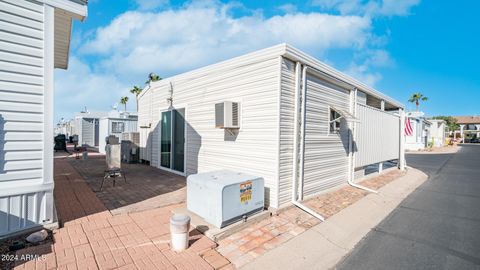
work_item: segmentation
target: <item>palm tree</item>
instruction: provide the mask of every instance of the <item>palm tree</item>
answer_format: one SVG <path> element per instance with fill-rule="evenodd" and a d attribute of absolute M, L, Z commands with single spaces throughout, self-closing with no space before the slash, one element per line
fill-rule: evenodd
<path fill-rule="evenodd" d="M 152 72 L 152 74 L 151 72 L 148 76 L 148 81 L 147 79 L 146 84 L 150 84 L 148 83 L 153 82 L 158 81 L 163 79 L 158 75 Z"/>
<path fill-rule="evenodd" d="M 124 105 L 124 110 L 126 113 L 127 109 L 127 103 L 129 99 L 126 95 L 125 97 L 121 97 L 120 102 L 120 103 Z"/>
<path fill-rule="evenodd" d="M 136 98 L 136 103 L 137 111 L 138 113 L 138 97 L 141 93 L 143 90 L 143 89 L 137 86 L 133 86 L 133 87 L 130 91 L 130 93 L 134 94 Z"/>
<path fill-rule="evenodd" d="M 416 107 L 416 111 L 418 111 L 420 103 L 420 101 L 427 101 L 428 99 L 428 97 L 424 96 L 422 93 L 418 92 L 413 94 L 412 94 L 409 100 L 408 101 L 412 103 L 415 103 Z"/>

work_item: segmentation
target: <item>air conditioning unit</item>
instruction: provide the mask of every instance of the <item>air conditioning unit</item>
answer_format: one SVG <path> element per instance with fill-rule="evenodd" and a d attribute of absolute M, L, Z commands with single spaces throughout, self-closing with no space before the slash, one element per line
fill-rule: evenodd
<path fill-rule="evenodd" d="M 222 228 L 237 221 L 261 211 L 264 209 L 264 178 L 237 172 L 225 170 L 211 172 L 192 175 L 188 176 L 187 181 L 187 206 L 188 210 L 198 215 L 214 226 Z"/>
<path fill-rule="evenodd" d="M 219 103 L 215 104 L 215 122 L 216 128 L 240 128 L 240 104 L 237 102 L 226 101 Z"/>
<path fill-rule="evenodd" d="M 122 162 L 133 163 L 137 163 L 139 159 L 139 139 L 140 137 L 139 132 L 124 132 L 123 134 L 122 132 L 121 151 Z"/>

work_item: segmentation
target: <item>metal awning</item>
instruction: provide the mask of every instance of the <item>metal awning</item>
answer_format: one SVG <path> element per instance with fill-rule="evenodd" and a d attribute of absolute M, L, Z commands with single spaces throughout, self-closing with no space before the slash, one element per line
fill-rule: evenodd
<path fill-rule="evenodd" d="M 333 121 L 335 121 L 339 119 L 340 118 L 344 118 L 345 120 L 345 121 L 353 123 L 360 123 L 360 120 L 354 116 L 354 115 L 349 112 L 348 111 L 336 108 L 337 107 L 330 106 L 330 109 L 334 110 L 336 112 L 341 116 Z"/>

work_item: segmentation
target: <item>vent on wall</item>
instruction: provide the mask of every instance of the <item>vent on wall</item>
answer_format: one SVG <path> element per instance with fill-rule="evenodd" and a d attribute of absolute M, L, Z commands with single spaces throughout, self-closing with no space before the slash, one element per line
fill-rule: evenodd
<path fill-rule="evenodd" d="M 240 107 L 238 102 L 225 101 L 220 103 L 215 104 L 215 122 L 216 128 L 240 128 Z"/>

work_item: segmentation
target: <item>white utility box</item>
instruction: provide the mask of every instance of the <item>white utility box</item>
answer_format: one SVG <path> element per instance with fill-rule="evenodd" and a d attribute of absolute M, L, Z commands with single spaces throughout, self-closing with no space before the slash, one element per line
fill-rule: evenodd
<path fill-rule="evenodd" d="M 209 223 L 219 228 L 222 228 L 243 218 L 263 210 L 264 206 L 264 178 L 258 177 L 242 173 L 224 170 L 209 172 L 187 176 L 187 209 L 205 219 Z"/>

